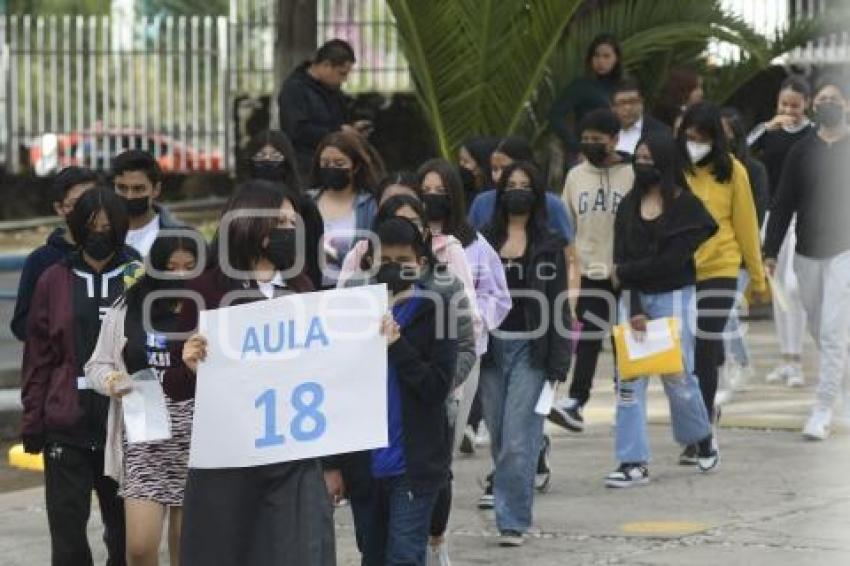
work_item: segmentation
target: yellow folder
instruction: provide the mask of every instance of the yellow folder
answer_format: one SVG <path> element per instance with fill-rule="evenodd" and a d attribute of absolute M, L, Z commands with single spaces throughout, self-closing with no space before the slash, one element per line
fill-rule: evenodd
<path fill-rule="evenodd" d="M 680 323 L 678 319 L 673 317 L 651 320 L 652 326 L 656 328 L 654 332 L 658 332 L 657 326 L 666 324 L 670 339 L 670 347 L 659 350 L 646 355 L 634 353 L 630 354 L 628 345 L 630 341 L 626 336 L 633 333 L 630 323 L 626 323 L 614 326 L 613 331 L 615 344 L 617 365 L 620 379 L 626 381 L 652 375 L 673 375 L 682 373 L 684 369 L 679 327 Z M 647 344 L 647 348 L 651 349 L 653 344 Z M 652 334 L 647 338 L 653 338 Z"/>

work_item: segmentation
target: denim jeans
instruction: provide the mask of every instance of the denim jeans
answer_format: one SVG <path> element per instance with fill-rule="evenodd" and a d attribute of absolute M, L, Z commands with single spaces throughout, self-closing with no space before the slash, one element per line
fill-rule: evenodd
<path fill-rule="evenodd" d="M 673 316 L 680 318 L 681 342 L 685 372 L 679 375 L 662 376 L 662 382 L 669 402 L 673 435 L 678 444 L 690 445 L 706 438 L 711 432 L 708 415 L 694 370 L 694 336 L 696 313 L 694 287 L 687 287 L 673 292 L 654 294 L 639 294 L 645 312 L 650 319 Z M 618 393 L 617 397 L 615 445 L 616 457 L 620 463 L 649 463 L 650 452 L 646 427 L 646 393 L 649 376 L 627 381 L 617 380 Z M 620 303 L 621 323 L 629 320 L 628 303 L 624 298 Z"/>
<path fill-rule="evenodd" d="M 493 489 L 497 527 L 500 531 L 509 530 L 524 532 L 531 526 L 535 475 L 538 455 L 542 442 L 544 417 L 535 413 L 534 409 L 541 392 L 545 378 L 543 369 L 532 367 L 531 344 L 529 340 L 496 338 L 492 335 L 488 352 L 488 361 L 482 367 L 479 385 L 484 416 L 491 436 L 491 452 L 494 464 L 494 480 Z"/>
<path fill-rule="evenodd" d="M 732 310 L 729 317 L 724 333 L 724 345 L 726 353 L 726 359 L 735 361 L 742 366 L 749 366 L 750 362 L 749 350 L 740 327 L 739 309 L 744 298 L 745 291 L 749 282 L 749 275 L 747 271 L 743 269 L 739 271 L 737 283 L 738 300 Z"/>
<path fill-rule="evenodd" d="M 357 544 L 362 556 L 361 565 L 366 566 L 426 565 L 427 547 L 432 512 L 438 491 L 414 494 L 405 476 L 396 477 L 376 479 L 368 497 L 351 498 L 351 505 L 355 526 Z"/>

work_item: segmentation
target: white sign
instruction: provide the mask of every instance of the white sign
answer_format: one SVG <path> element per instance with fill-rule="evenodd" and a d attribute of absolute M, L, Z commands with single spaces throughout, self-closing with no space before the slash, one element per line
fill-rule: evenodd
<path fill-rule="evenodd" d="M 672 350 L 675 346 L 673 337 L 671 333 L 669 318 L 647 320 L 646 329 L 642 334 L 640 340 L 629 324 L 626 329 L 626 344 L 629 360 L 635 361 Z"/>
<path fill-rule="evenodd" d="M 200 313 L 199 330 L 208 340 L 207 359 L 199 365 L 189 466 L 195 468 L 223 468 L 246 467 L 383 447 L 387 446 L 387 339 L 378 333 L 380 320 L 388 311 L 386 287 L 381 285 L 293 295 Z"/>

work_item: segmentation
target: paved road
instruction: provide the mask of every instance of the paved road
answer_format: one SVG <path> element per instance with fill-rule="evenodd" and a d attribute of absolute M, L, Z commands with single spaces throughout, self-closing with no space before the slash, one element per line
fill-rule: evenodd
<path fill-rule="evenodd" d="M 614 466 L 611 424 L 613 397 L 608 377 L 611 371 L 610 353 L 603 355 L 593 400 L 588 408 L 588 430 L 580 436 L 554 430 L 552 491 L 536 499 L 534 532 L 524 549 L 499 549 L 492 513 L 477 511 L 478 484 L 491 466 L 485 453 L 455 461 L 456 493 L 450 535 L 454 564 L 572 565 L 577 564 L 682 565 L 850 565 L 850 482 L 843 474 L 850 462 L 850 435 L 843 429 L 825 443 L 804 442 L 798 432 L 811 403 L 812 386 L 797 390 L 763 384 L 761 377 L 776 358 L 770 323 L 753 324 L 750 340 L 759 376 L 737 394 L 726 410 L 719 437 L 722 454 L 721 468 L 708 476 L 674 464 L 679 450 L 673 443 L 667 426 L 666 402 L 656 382 L 651 388 L 649 409 L 654 457 L 649 486 L 623 491 L 605 489 L 602 478 Z M 0 494 L 0 563 L 11 566 L 49 563 L 49 548 L 42 491 L 39 487 Z M 336 516 L 340 565 L 358 564 L 349 509 L 339 509 Z M 97 518 L 89 529 L 99 562 L 104 562 Z M 810 376 L 814 369 L 812 356 L 806 361 Z"/>

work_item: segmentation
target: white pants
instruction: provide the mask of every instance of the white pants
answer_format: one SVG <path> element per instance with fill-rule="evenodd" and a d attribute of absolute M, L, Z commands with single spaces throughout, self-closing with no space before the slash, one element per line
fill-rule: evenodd
<path fill-rule="evenodd" d="M 776 279 L 781 285 L 788 303 L 784 309 L 777 300 L 772 303 L 774 319 L 782 355 L 802 356 L 802 350 L 806 318 L 806 313 L 800 295 L 798 280 L 794 270 L 794 250 L 796 246 L 795 217 L 792 221 L 779 252 L 777 260 Z"/>
<path fill-rule="evenodd" d="M 825 259 L 813 259 L 796 253 L 794 265 L 799 282 L 799 292 L 807 314 L 809 329 L 820 351 L 819 378 L 816 397 L 819 405 L 831 408 L 842 395 L 845 378 L 850 360 L 850 251 Z"/>

